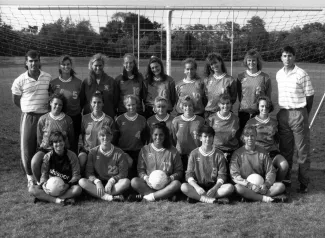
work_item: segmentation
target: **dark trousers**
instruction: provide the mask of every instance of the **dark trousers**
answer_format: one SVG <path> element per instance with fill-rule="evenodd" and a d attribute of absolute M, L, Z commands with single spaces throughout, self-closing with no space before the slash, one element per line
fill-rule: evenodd
<path fill-rule="evenodd" d="M 77 154 L 78 154 L 78 148 L 79 138 L 81 130 L 82 115 L 80 114 L 74 116 L 70 116 L 73 122 L 74 132 L 74 141 L 70 142 L 71 146 L 70 150 L 71 150 Z"/>

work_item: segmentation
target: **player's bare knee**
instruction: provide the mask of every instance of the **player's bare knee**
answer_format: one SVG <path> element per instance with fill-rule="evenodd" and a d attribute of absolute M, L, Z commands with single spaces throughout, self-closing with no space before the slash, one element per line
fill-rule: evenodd
<path fill-rule="evenodd" d="M 244 194 L 245 192 L 245 187 L 243 185 L 237 184 L 234 186 L 234 188 L 236 192 L 236 193 L 240 194 Z"/>
<path fill-rule="evenodd" d="M 80 186 L 76 185 L 73 186 L 69 189 L 71 189 L 71 193 L 75 196 L 79 196 L 82 192 L 82 188 Z"/>
<path fill-rule="evenodd" d="M 235 188 L 232 184 L 225 184 L 221 187 L 224 187 L 222 188 L 226 190 L 224 191 L 228 194 L 230 194 L 234 192 Z"/>
<path fill-rule="evenodd" d="M 85 188 L 88 182 L 88 179 L 82 178 L 81 178 L 78 183 L 80 184 L 78 185 L 82 187 L 80 188 Z"/>
<path fill-rule="evenodd" d="M 189 186 L 191 186 L 187 183 L 183 183 L 181 186 L 181 188 L 180 188 L 182 192 L 186 194 L 189 193 Z"/>
<path fill-rule="evenodd" d="M 130 187 L 131 183 L 129 179 L 125 178 L 126 179 L 121 179 L 120 183 L 121 181 L 121 185 L 123 188 L 127 188 Z"/>
<path fill-rule="evenodd" d="M 170 185 L 174 188 L 179 190 L 181 187 L 181 182 L 177 180 L 175 180 L 171 182 Z"/>
<path fill-rule="evenodd" d="M 142 183 L 141 179 L 137 177 L 136 177 L 132 179 L 131 182 L 131 187 L 133 188 L 137 188 L 141 185 L 139 184 Z"/>

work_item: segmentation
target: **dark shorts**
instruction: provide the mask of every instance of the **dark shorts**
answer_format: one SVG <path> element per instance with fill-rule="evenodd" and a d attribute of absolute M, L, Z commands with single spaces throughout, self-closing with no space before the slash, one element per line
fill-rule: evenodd
<path fill-rule="evenodd" d="M 273 159 L 275 159 L 273 158 L 280 154 L 280 151 L 276 150 L 272 150 L 274 151 L 270 151 L 269 154 L 270 158 Z"/>
<path fill-rule="evenodd" d="M 86 155 L 90 154 L 88 153 L 90 152 L 83 147 L 81 147 L 79 151 L 79 155 L 81 153 L 86 153 Z"/>
<path fill-rule="evenodd" d="M 202 188 L 206 191 L 206 192 L 216 185 L 216 183 L 209 183 L 207 184 L 197 184 Z"/>

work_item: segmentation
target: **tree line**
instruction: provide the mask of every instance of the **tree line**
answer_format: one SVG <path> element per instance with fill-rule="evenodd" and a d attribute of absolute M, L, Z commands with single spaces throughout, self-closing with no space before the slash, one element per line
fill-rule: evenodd
<path fill-rule="evenodd" d="M 138 14 L 119 12 L 114 14 L 104 27 L 100 27 L 99 34 L 95 31 L 89 20 L 73 21 L 69 18 L 64 19 L 60 18 L 52 23 L 43 23 L 40 29 L 36 26 L 29 26 L 20 30 L 15 30 L 9 25 L 2 21 L 0 16 L 0 56 L 17 56 L 24 55 L 28 48 L 39 50 L 43 56 L 55 56 L 66 54 L 77 57 L 91 56 L 95 53 L 100 52 L 109 56 L 119 58 L 128 52 L 136 52 L 138 43 Z M 243 27 L 234 22 L 234 45 L 233 60 L 241 60 L 249 49 L 256 48 L 261 53 L 265 61 L 278 61 L 281 47 L 289 44 L 299 49 L 298 56 L 300 61 L 311 62 L 325 62 L 325 56 L 324 52 L 325 46 L 325 24 L 320 22 L 308 23 L 301 27 L 296 26 L 289 30 L 281 30 L 267 31 L 265 27 L 266 23 L 258 16 L 252 16 Z M 198 24 L 179 27 L 173 29 L 172 38 L 172 59 L 177 60 L 192 57 L 198 60 L 204 59 L 209 52 L 220 52 L 226 60 L 230 60 L 231 54 L 231 39 L 232 21 L 222 22 L 213 25 Z M 140 58 L 147 58 L 153 55 L 165 56 L 166 50 L 166 32 L 162 30 L 163 25 L 144 16 L 140 15 Z"/>

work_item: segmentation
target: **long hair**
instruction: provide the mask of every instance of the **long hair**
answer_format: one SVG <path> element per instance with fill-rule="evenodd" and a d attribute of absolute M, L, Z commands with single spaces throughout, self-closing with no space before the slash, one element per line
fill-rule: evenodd
<path fill-rule="evenodd" d="M 57 93 L 55 93 L 51 95 L 48 102 L 48 108 L 50 112 L 51 110 L 51 105 L 50 105 L 52 101 L 56 98 L 62 101 L 62 108 L 61 112 L 64 112 L 65 114 L 67 107 L 66 109 L 67 105 L 67 101 L 63 94 Z"/>
<path fill-rule="evenodd" d="M 160 122 L 153 124 L 153 125 L 151 129 L 150 138 L 151 143 L 152 141 L 152 137 L 155 130 L 155 129 L 159 129 L 163 131 L 165 138 L 164 137 L 163 147 L 167 149 L 169 149 L 172 145 L 171 141 L 170 134 L 168 127 L 167 127 L 165 122 Z"/>
<path fill-rule="evenodd" d="M 94 72 L 92 68 L 93 63 L 97 61 L 100 61 L 103 65 L 104 67 L 105 65 L 105 56 L 100 53 L 98 53 L 94 55 L 90 58 L 88 65 L 89 73 L 90 78 L 89 76 L 88 86 L 89 85 L 90 85 L 94 83 L 96 83 L 95 80 L 96 77 Z"/>
<path fill-rule="evenodd" d="M 73 63 L 72 58 L 68 55 L 64 55 L 60 57 L 59 62 L 59 66 L 63 64 L 64 61 L 69 60 L 72 67 Z M 73 68 L 71 68 L 70 75 L 70 76 L 74 77 L 76 73 Z M 62 71 L 60 67 L 59 68 L 59 74 L 62 75 Z"/>
<path fill-rule="evenodd" d="M 33 58 L 37 58 L 40 62 L 40 53 L 38 51 L 34 50 L 29 50 L 25 55 L 25 63 L 24 65 L 25 69 L 29 70 L 28 69 L 28 68 L 26 64 L 26 63 L 28 59 L 28 57 Z M 39 69 L 41 69 L 41 63 L 39 66 Z"/>
<path fill-rule="evenodd" d="M 151 56 L 151 57 L 149 61 L 147 66 L 146 77 L 147 82 L 152 85 L 152 84 L 154 81 L 154 75 L 151 69 L 150 65 L 153 63 L 158 63 L 160 65 L 161 69 L 161 70 L 160 74 L 162 79 L 165 80 L 167 79 L 167 75 L 165 74 L 164 67 L 162 62 L 159 58 L 155 56 Z"/>
<path fill-rule="evenodd" d="M 262 70 L 262 63 L 263 61 L 261 56 L 259 52 L 255 49 L 252 49 L 248 51 L 245 56 L 243 61 L 243 65 L 247 68 L 248 68 L 247 63 L 247 59 L 250 58 L 256 58 L 257 62 L 257 69 L 258 71 Z"/>
<path fill-rule="evenodd" d="M 188 64 L 192 64 L 194 67 L 196 71 L 198 66 L 196 61 L 194 60 L 196 59 L 191 58 L 187 58 L 183 61 L 184 69 L 187 63 Z M 199 76 L 197 72 L 197 70 L 194 77 L 196 80 L 201 78 Z"/>
<path fill-rule="evenodd" d="M 205 77 L 209 77 L 210 75 L 214 73 L 215 72 L 211 69 L 211 65 L 218 61 L 221 63 L 221 69 L 223 73 L 227 73 L 227 70 L 223 59 L 221 55 L 222 54 L 216 53 L 209 53 L 206 59 L 206 63 L 204 67 L 204 72 L 203 72 Z"/>
<path fill-rule="evenodd" d="M 133 76 L 134 74 L 134 80 L 137 81 L 138 81 L 138 78 L 139 72 L 136 60 L 134 55 L 130 53 L 128 53 L 123 56 L 123 62 L 125 58 L 130 58 L 134 60 L 132 60 L 134 65 L 132 71 Z M 128 76 L 127 72 L 124 66 L 123 65 L 123 70 L 122 74 L 123 76 L 123 80 L 126 81 L 129 79 Z"/>

